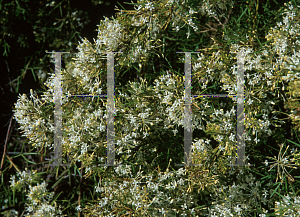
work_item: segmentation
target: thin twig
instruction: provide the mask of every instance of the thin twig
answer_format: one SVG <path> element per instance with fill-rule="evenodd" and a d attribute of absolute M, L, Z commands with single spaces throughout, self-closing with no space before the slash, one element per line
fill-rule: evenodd
<path fill-rule="evenodd" d="M 8 155 L 6 155 L 6 156 L 10 162 L 19 173 L 20 171 L 17 166 L 16 166 Z"/>
<path fill-rule="evenodd" d="M 223 29 L 225 24 L 226 25 L 229 19 L 231 12 L 232 14 L 233 9 L 234 8 L 232 8 L 229 13 L 224 23 L 223 24 Z"/>
<path fill-rule="evenodd" d="M 219 25 L 223 26 L 223 25 L 220 21 L 216 16 L 213 16 L 213 18 L 217 20 L 219 24 Z"/>
<path fill-rule="evenodd" d="M 12 120 L 13 120 L 13 114 L 12 117 L 11 117 L 8 129 L 6 136 L 6 140 L 4 146 L 4 150 L 2 158 L 1 163 L 0 171 L 2 171 L 3 166 L 4 162 L 4 157 L 6 156 L 7 148 L 7 144 L 10 132 Z"/>
<path fill-rule="evenodd" d="M 78 206 L 80 206 L 81 200 L 81 188 L 82 182 L 83 168 L 82 168 L 80 172 L 81 172 L 80 180 L 79 187 L 79 191 L 78 202 Z M 78 217 L 80 217 L 80 210 L 78 210 Z"/>
<path fill-rule="evenodd" d="M 233 10 L 233 9 L 232 7 L 228 15 L 223 24 L 221 23 L 219 19 L 215 16 L 213 18 L 217 20 L 219 24 L 217 25 L 221 25 L 224 30 L 225 26 L 227 23 L 229 19 L 229 17 Z"/>
<path fill-rule="evenodd" d="M 206 29 L 208 30 L 199 31 L 196 33 L 202 33 L 210 31 L 210 29 Z"/>

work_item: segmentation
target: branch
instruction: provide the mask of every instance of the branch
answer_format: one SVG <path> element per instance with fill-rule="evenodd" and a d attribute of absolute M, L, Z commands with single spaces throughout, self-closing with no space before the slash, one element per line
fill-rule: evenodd
<path fill-rule="evenodd" d="M 4 162 L 4 157 L 6 156 L 7 150 L 7 146 L 8 138 L 10 133 L 11 125 L 13 117 L 13 114 L 12 117 L 11 117 L 8 129 L 6 136 L 6 140 L 4 146 L 4 150 L 2 158 L 1 163 L 0 171 L 2 171 L 3 166 Z"/>
<path fill-rule="evenodd" d="M 229 19 L 231 12 L 232 14 L 233 9 L 232 7 L 224 23 L 223 24 L 223 29 L 225 24 L 226 25 Z"/>
<path fill-rule="evenodd" d="M 230 9 L 232 10 L 230 10 L 228 15 L 223 24 L 221 23 L 219 19 L 215 16 L 213 18 L 217 20 L 219 24 L 217 25 L 221 25 L 224 30 L 225 26 L 227 23 L 229 19 L 230 15 L 232 12 L 233 8 Z"/>

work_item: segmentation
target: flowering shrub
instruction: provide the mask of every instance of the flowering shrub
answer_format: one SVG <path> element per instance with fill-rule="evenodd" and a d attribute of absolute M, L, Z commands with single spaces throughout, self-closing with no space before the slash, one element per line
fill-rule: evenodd
<path fill-rule="evenodd" d="M 47 185 L 45 181 L 40 184 L 38 183 L 40 179 L 36 171 L 29 172 L 25 167 L 25 171 L 17 173 L 18 180 L 16 183 L 16 177 L 13 175 L 10 182 L 11 183 L 10 187 L 11 187 L 15 190 L 24 190 L 29 193 L 27 193 L 27 199 L 28 203 L 23 213 L 27 216 L 51 216 L 61 214 L 61 207 L 57 205 L 55 201 L 52 201 L 54 194 L 54 192 L 49 193 L 47 189 Z"/>
<path fill-rule="evenodd" d="M 299 7 L 291 2 L 284 7 L 283 22 L 270 29 L 266 37 L 267 41 L 259 46 L 252 41 L 225 30 L 233 23 L 228 22 L 234 3 L 230 1 L 216 1 L 213 5 L 206 1 L 173 0 L 149 2 L 143 0 L 136 3 L 134 11 L 121 11 L 116 18 L 106 19 L 99 25 L 98 36 L 94 43 L 84 40 L 79 44 L 76 56 L 62 71 L 62 89 L 64 94 L 105 94 L 106 84 L 106 59 L 104 51 L 124 51 L 115 55 L 115 136 L 116 164 L 123 164 L 115 167 L 97 166 L 105 163 L 106 141 L 106 120 L 107 115 L 104 99 L 97 97 L 83 99 L 64 97 L 62 101 L 63 118 L 62 137 L 63 162 L 71 165 L 63 171 L 56 167 L 54 192 L 47 191 L 45 182 L 39 183 L 34 187 L 29 182 L 26 203 L 26 211 L 32 216 L 49 215 L 57 215 L 64 212 L 60 207 L 67 207 L 69 216 L 79 212 L 87 216 L 254 216 L 265 216 L 283 210 L 276 205 L 284 201 L 280 195 L 288 194 L 299 182 L 294 174 L 299 172 L 299 153 L 297 149 L 299 140 L 282 138 L 282 128 L 277 128 L 280 123 L 284 129 L 293 123 L 292 129 L 297 135 L 298 115 L 292 110 L 286 121 L 278 120 L 273 114 L 283 107 L 295 109 L 297 105 L 299 74 Z M 195 38 L 201 25 L 199 20 L 195 19 L 196 11 L 200 11 L 202 16 L 211 19 L 207 29 L 201 30 L 200 33 L 214 31 L 211 35 L 212 39 L 202 53 L 192 55 L 192 92 L 197 94 L 218 93 L 237 94 L 236 78 L 237 66 L 236 52 L 245 51 L 244 65 L 245 73 L 245 124 L 246 164 L 251 163 L 253 167 L 230 167 L 229 164 L 235 164 L 236 138 L 236 97 L 221 99 L 210 98 L 192 99 L 192 119 L 193 137 L 192 152 L 193 162 L 202 166 L 178 168 L 174 163 L 181 163 L 183 155 L 182 139 L 184 123 L 184 77 L 172 67 L 162 72 L 152 72 L 156 77 L 150 76 L 149 67 L 154 55 L 162 56 L 168 63 L 169 54 L 165 50 L 166 38 L 172 46 L 172 40 L 182 41 Z M 15 117 L 32 147 L 41 155 L 48 156 L 54 144 L 54 120 L 53 110 L 54 74 L 45 82 L 48 88 L 40 98 L 32 92 L 29 100 L 26 95 L 20 96 L 15 107 Z M 140 79 L 126 80 L 121 76 L 135 69 Z M 22 181 L 12 176 L 10 188 L 20 189 Z M 64 192 L 65 178 L 69 178 L 69 187 L 76 193 Z M 180 27 L 184 22 L 188 28 L 188 35 L 176 34 L 187 30 Z M 222 17 L 217 11 L 227 14 L 224 23 L 220 21 Z M 34 173 L 30 179 L 34 179 L 41 173 Z M 47 180 L 54 179 L 53 175 L 48 175 Z M 268 159 L 273 159 L 269 169 Z M 72 199 L 75 195 L 79 198 L 76 202 Z M 78 184 L 73 188 L 72 181 Z M 184 59 L 178 58 L 182 65 Z M 201 79 L 207 79 L 201 85 Z M 225 46 L 225 41 L 232 42 Z M 286 94 L 291 94 L 288 100 Z M 297 203 L 295 199 L 291 206 Z"/>

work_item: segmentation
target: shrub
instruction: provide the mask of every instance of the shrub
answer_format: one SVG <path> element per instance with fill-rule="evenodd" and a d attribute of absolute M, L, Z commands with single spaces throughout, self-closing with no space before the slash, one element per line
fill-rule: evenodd
<path fill-rule="evenodd" d="M 106 59 L 103 51 L 124 51 L 115 55 L 115 134 L 116 164 L 124 164 L 116 167 L 98 167 L 98 163 L 105 163 L 106 140 L 104 119 L 107 115 L 103 99 L 95 97 L 85 100 L 68 97 L 62 99 L 63 121 L 63 160 L 71 167 L 55 169 L 56 176 L 50 174 L 47 179 L 55 179 L 54 194 L 48 192 L 52 201 L 46 200 L 46 184 L 38 184 L 35 188 L 28 185 L 31 191 L 40 188 L 35 200 L 28 194 L 26 212 L 30 215 L 37 215 L 46 205 L 56 213 L 74 215 L 75 209 L 87 216 L 258 216 L 267 216 L 274 213 L 275 204 L 299 184 L 297 177 L 299 162 L 296 138 L 282 135 L 288 127 L 297 137 L 297 117 L 289 114 L 287 121 L 277 120 L 272 114 L 280 112 L 283 107 L 292 108 L 285 96 L 290 93 L 289 101 L 298 100 L 292 89 L 287 90 L 285 86 L 293 87 L 299 80 L 297 52 L 299 45 L 299 8 L 291 2 L 276 12 L 283 15 L 283 24 L 279 21 L 265 36 L 267 41 L 260 40 L 261 34 L 239 35 L 237 31 L 232 32 L 228 29 L 236 23 L 240 31 L 246 33 L 253 14 L 253 30 L 258 27 L 258 2 L 250 2 L 243 11 L 255 12 L 248 17 L 248 25 L 242 15 L 231 9 L 243 5 L 235 4 L 231 1 L 216 1 L 213 5 L 203 1 L 149 1 L 137 1 L 134 11 L 121 11 L 116 18 L 106 19 L 99 24 L 98 37 L 93 44 L 85 39 L 79 44 L 76 56 L 62 72 L 62 88 L 65 94 L 89 93 L 94 95 L 103 93 L 106 88 Z M 192 55 L 192 92 L 203 94 L 236 94 L 236 72 L 237 60 L 232 52 L 245 51 L 245 124 L 246 164 L 253 163 L 254 167 L 229 167 L 230 163 L 235 163 L 236 138 L 235 129 L 236 121 L 235 108 L 236 98 L 217 99 L 213 98 L 193 99 L 192 107 L 193 141 L 193 162 L 202 166 L 178 168 L 174 166 L 183 154 L 182 138 L 184 126 L 184 76 L 174 68 L 185 60 L 178 56 L 176 63 L 167 60 L 176 54 L 167 52 L 166 41 L 171 44 L 170 51 L 180 48 L 177 43 L 185 50 L 200 47 L 187 43 L 195 40 L 204 31 L 215 32 L 207 37 L 202 36 L 202 53 Z M 45 82 L 48 88 L 41 99 L 32 92 L 29 100 L 24 94 L 15 105 L 15 117 L 32 147 L 41 155 L 49 152 L 53 147 L 54 118 L 53 111 L 54 74 Z M 155 55 L 162 56 L 160 64 L 164 69 L 164 63 L 170 63 L 169 70 L 155 71 Z M 19 182 L 12 175 L 10 188 L 19 190 Z M 206 18 L 208 28 L 197 32 Z M 217 11 L 226 15 L 224 21 Z M 184 21 L 187 28 L 179 28 Z M 133 71 L 140 76 L 134 79 Z M 200 86 L 200 79 L 207 80 Z M 39 171 L 33 178 L 43 173 Z M 233 18 L 228 22 L 230 13 Z M 280 123 L 283 128 L 276 128 Z M 294 125 L 290 127 L 293 117 Z M 67 186 L 70 192 L 64 191 Z"/>

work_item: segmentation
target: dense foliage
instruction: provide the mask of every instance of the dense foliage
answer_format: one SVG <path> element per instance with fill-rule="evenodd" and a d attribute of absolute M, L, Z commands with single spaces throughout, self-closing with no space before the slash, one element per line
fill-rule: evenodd
<path fill-rule="evenodd" d="M 193 0 L 161 0 L 153 2 L 138 0 L 133 11 L 120 10 L 116 17 L 108 18 L 100 22 L 97 38 L 93 42 L 83 39 L 78 46 L 78 52 L 62 72 L 62 88 L 64 94 L 105 94 L 107 72 L 105 51 L 124 51 L 115 55 L 115 134 L 116 162 L 124 165 L 115 167 L 102 167 L 97 165 L 105 163 L 106 149 L 106 116 L 105 98 L 63 98 L 63 161 L 71 165 L 53 169 L 44 165 L 53 147 L 54 119 L 53 109 L 54 73 L 47 79 L 44 93 L 40 98 L 33 91 L 29 99 L 26 95 L 20 96 L 15 106 L 15 116 L 23 135 L 29 139 L 30 150 L 12 158 L 7 155 L 4 162 L 7 168 L 2 177 L 9 171 L 10 164 L 19 172 L 10 176 L 10 186 L 2 180 L 2 191 L 0 200 L 7 204 L 4 209 L 22 201 L 15 212 L 33 216 L 73 215 L 78 212 L 86 216 L 281 216 L 295 216 L 299 215 L 299 156 L 299 96 L 300 92 L 299 79 L 299 25 L 300 9 L 295 1 L 280 5 L 266 1 L 229 1 L 218 0 L 213 2 Z M 184 96 L 184 57 L 175 51 L 197 51 L 202 52 L 192 55 L 192 94 L 236 94 L 237 61 L 235 52 L 245 51 L 245 124 L 246 164 L 250 163 L 254 166 L 230 167 L 236 160 L 236 98 L 197 98 L 192 100 L 193 146 L 193 162 L 202 166 L 178 168 L 174 165 L 183 162 Z M 17 166 L 13 161 L 19 157 L 26 159 L 26 165 Z"/>

